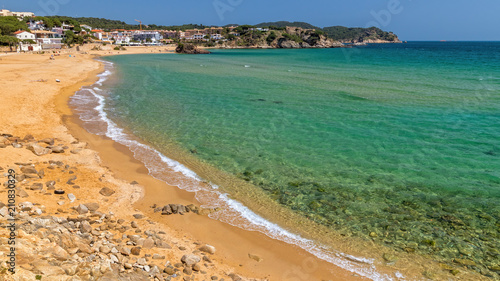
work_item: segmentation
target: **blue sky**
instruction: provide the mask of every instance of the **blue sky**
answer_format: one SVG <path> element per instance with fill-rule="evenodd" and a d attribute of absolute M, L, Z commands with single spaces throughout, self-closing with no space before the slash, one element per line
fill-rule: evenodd
<path fill-rule="evenodd" d="M 339 25 L 354 27 L 364 27 L 368 25 L 376 25 L 385 30 L 395 32 L 403 40 L 493 40 L 500 41 L 500 0 L 324 0 L 266 0 L 143 0 L 139 1 L 125 0 L 116 1 L 112 0 L 0 0 L 2 7 L 15 11 L 31 11 L 41 15 L 56 15 L 98 17 L 120 20 L 134 24 L 134 19 L 142 20 L 146 24 L 176 25 L 186 23 L 199 23 L 209 25 L 222 25 L 234 23 L 243 24 L 255 24 L 266 21 L 286 20 L 291 21 L 304 21 L 321 27 Z"/>

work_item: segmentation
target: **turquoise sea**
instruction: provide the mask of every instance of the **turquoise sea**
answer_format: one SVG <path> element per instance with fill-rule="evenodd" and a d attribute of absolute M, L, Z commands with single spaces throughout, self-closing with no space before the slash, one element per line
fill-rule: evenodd
<path fill-rule="evenodd" d="M 212 187 L 218 188 L 224 196 L 237 198 L 239 186 L 231 178 L 242 180 L 291 211 L 345 235 L 369 239 L 402 252 L 417 253 L 451 265 L 457 265 L 457 259 L 474 261 L 468 268 L 493 278 L 499 278 L 500 250 L 500 42 L 411 42 L 406 44 L 383 44 L 345 49 L 268 50 L 215 50 L 209 55 L 148 54 L 107 57 L 109 72 L 94 88 L 80 91 L 72 100 L 81 117 L 95 132 L 109 135 L 131 133 L 161 153 L 163 161 L 144 158 L 153 174 L 170 169 L 182 174 L 173 184 L 195 191 L 199 189 L 193 179 L 203 180 L 204 165 L 220 171 L 220 175 L 209 179 Z M 110 123 L 98 125 L 103 119 L 112 120 L 114 130 L 110 130 Z"/>

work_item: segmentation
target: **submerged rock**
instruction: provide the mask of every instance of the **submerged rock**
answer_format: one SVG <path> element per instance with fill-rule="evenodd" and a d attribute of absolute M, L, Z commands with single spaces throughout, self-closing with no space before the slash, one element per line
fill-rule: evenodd
<path fill-rule="evenodd" d="M 208 51 L 203 49 L 199 49 L 198 47 L 191 44 L 185 44 L 179 43 L 175 51 L 180 54 L 208 54 L 212 53 Z"/>

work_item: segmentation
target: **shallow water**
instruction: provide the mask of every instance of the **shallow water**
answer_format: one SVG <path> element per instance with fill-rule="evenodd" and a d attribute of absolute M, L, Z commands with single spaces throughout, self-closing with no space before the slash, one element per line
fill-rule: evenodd
<path fill-rule="evenodd" d="M 451 263 L 456 259 L 472 260 L 477 264 L 468 268 L 499 278 L 494 270 L 500 262 L 500 99 L 500 43 L 455 43 L 415 42 L 406 44 L 374 45 L 352 49 L 288 50 L 215 50 L 213 54 L 205 56 L 170 55 L 136 55 L 108 57 L 115 66 L 115 80 L 94 91 L 94 96 L 107 98 L 103 112 L 118 124 L 150 143 L 162 153 L 190 167 L 187 154 L 195 156 L 201 163 L 248 182 L 287 208 L 342 234 L 370 239 L 398 250 L 429 255 L 435 260 Z M 211 180 L 214 185 L 220 185 L 220 195 L 238 193 L 239 184 L 229 184 L 222 176 Z M 200 182 L 193 178 L 173 183 L 198 191 Z M 169 164 L 180 167 L 175 171 L 190 174 L 189 170 L 178 163 Z"/>

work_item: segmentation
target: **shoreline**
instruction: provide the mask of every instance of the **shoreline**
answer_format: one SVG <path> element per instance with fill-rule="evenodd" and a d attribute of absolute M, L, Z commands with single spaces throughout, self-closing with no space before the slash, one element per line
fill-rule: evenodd
<path fill-rule="evenodd" d="M 288 272 L 294 276 L 301 273 L 294 270 L 298 268 L 312 280 L 369 280 L 316 257 L 298 246 L 281 241 L 273 239 L 264 234 L 247 230 L 204 216 L 189 217 L 185 216 L 164 216 L 153 213 L 151 206 L 158 203 L 158 198 L 170 198 L 163 203 L 190 204 L 200 203 L 195 199 L 195 193 L 183 190 L 176 186 L 172 186 L 150 175 L 148 170 L 141 161 L 135 159 L 129 148 L 107 137 L 94 135 L 83 128 L 83 123 L 71 108 L 72 114 L 63 119 L 71 134 L 77 138 L 88 143 L 92 149 L 98 152 L 104 166 L 110 169 L 117 178 L 140 182 L 138 183 L 144 187 L 144 196 L 137 201 L 134 206 L 156 222 L 165 223 L 179 233 L 190 233 L 191 239 L 206 241 L 217 248 L 224 257 L 224 264 L 228 264 L 234 268 L 239 268 L 238 273 L 251 277 L 268 278 L 272 280 L 284 280 L 281 275 Z M 256 255 L 262 258 L 263 262 L 258 262 L 248 257 L 249 254 Z M 313 260 L 314 270 L 302 268 Z M 266 276 L 255 276 L 256 271 L 267 272 Z M 71 107 L 67 104 L 72 94 L 66 96 L 66 107 Z M 102 64 L 99 73 L 103 72 Z M 274 257 L 280 257 L 279 262 Z M 265 262 L 274 259 L 274 262 Z"/>
<path fill-rule="evenodd" d="M 264 278 L 271 280 L 285 280 L 282 275 L 292 268 L 295 280 L 368 280 L 355 276 L 351 273 L 332 264 L 318 259 L 311 254 L 293 245 L 272 239 L 261 233 L 247 231 L 204 216 L 195 216 L 191 214 L 184 216 L 162 216 L 158 214 L 154 214 L 151 205 L 159 203 L 159 198 L 167 198 L 162 204 L 174 203 L 179 204 L 189 204 L 197 202 L 194 194 L 169 185 L 152 177 L 143 163 L 135 159 L 131 151 L 126 147 L 108 138 L 91 134 L 82 127 L 82 122 L 68 104 L 70 97 L 83 86 L 91 85 L 97 80 L 96 76 L 103 72 L 102 63 L 99 68 L 87 73 L 87 77 L 75 84 L 63 86 L 53 100 L 55 110 L 72 138 L 87 142 L 92 151 L 99 157 L 99 167 L 107 169 L 113 177 L 119 180 L 128 182 L 137 181 L 142 188 L 143 193 L 133 206 L 157 224 L 170 229 L 182 240 L 186 235 L 189 241 L 202 241 L 217 247 L 217 254 L 212 258 L 222 264 L 234 269 L 239 274 L 251 277 Z M 264 258 L 261 263 L 249 258 L 247 254 L 254 254 Z M 312 267 L 309 258 L 313 258 L 316 265 Z M 84 59 L 95 61 L 90 54 Z M 131 214 L 134 210 L 130 209 L 125 212 Z M 317 268 L 313 272 L 310 268 Z M 307 279 L 300 278 L 307 275 Z M 154 51 L 146 48 L 146 51 Z"/>
<path fill-rule="evenodd" d="M 102 66 L 97 66 L 93 56 L 77 54 L 75 59 L 89 63 L 84 70 L 80 71 L 78 81 L 74 82 L 70 76 L 62 79 L 63 83 L 47 82 L 55 92 L 48 91 L 47 104 L 52 104 L 46 113 L 50 115 L 52 123 L 59 118 L 56 128 L 50 123 L 43 128 L 36 129 L 38 121 L 44 121 L 34 112 L 22 122 L 16 122 L 16 112 L 8 110 L 9 118 L 5 117 L 4 121 L 12 126 L 2 126 L 2 132 L 23 137 L 27 133 L 33 134 L 36 139 L 41 139 L 52 133 L 57 138 L 70 142 L 87 142 L 89 149 L 69 157 L 58 155 L 58 159 L 65 159 L 78 165 L 89 166 L 100 171 L 107 171 L 110 182 L 120 182 L 126 185 L 124 179 L 128 182 L 138 181 L 144 194 L 125 188 L 123 193 L 130 198 L 122 198 L 121 203 L 134 201 L 142 197 L 130 210 L 115 211 L 116 215 L 131 217 L 134 212 L 141 211 L 162 228 L 170 229 L 167 233 L 175 233 L 173 240 L 200 241 L 215 245 L 217 252 L 212 259 L 220 264 L 221 272 L 229 273 L 234 272 L 250 277 L 265 278 L 269 280 L 282 280 L 283 274 L 293 270 L 292 274 L 306 274 L 309 280 L 368 280 L 354 276 L 350 272 L 318 259 L 313 273 L 309 267 L 301 271 L 311 255 L 295 246 L 274 240 L 260 233 L 246 231 L 203 216 L 192 215 L 167 217 L 153 214 L 150 203 L 157 203 L 160 196 L 170 203 L 191 203 L 196 202 L 193 194 L 168 185 L 151 177 L 143 164 L 133 158 L 129 149 L 111 140 L 90 134 L 78 124 L 78 117 L 74 115 L 68 104 L 69 98 L 83 86 L 93 84 L 98 74 L 102 72 Z M 5 57 L 2 63 L 20 60 L 21 72 L 14 75 L 17 79 L 29 69 L 46 64 L 57 64 L 59 70 L 76 65 L 68 62 L 74 58 L 63 57 L 56 58 L 56 63 L 49 61 L 49 55 L 22 54 Z M 1 167 L 12 167 L 14 161 L 29 162 L 53 158 L 53 154 L 37 157 L 23 148 L 21 157 L 14 148 L 3 148 L 2 153 L 11 155 L 0 162 Z M 31 191 L 27 190 L 30 195 L 28 199 L 46 207 L 45 212 L 56 212 L 57 204 L 52 200 L 36 201 Z M 25 94 L 21 97 L 24 88 L 20 86 L 18 96 L 25 104 L 30 94 Z M 106 204 L 117 207 L 115 201 L 99 201 L 102 210 Z M 87 174 L 89 181 L 100 184 L 96 175 Z M 248 254 L 258 255 L 263 258 L 262 263 L 250 258 Z M 71 190 L 79 198 L 81 190 Z M 31 88 L 32 94 L 40 89 Z M 41 73 L 47 73 L 44 69 L 40 69 Z M 35 108 L 40 104 L 30 104 Z M 24 269 L 20 274 L 28 274 Z M 67 65 L 63 60 L 68 60 Z"/>

